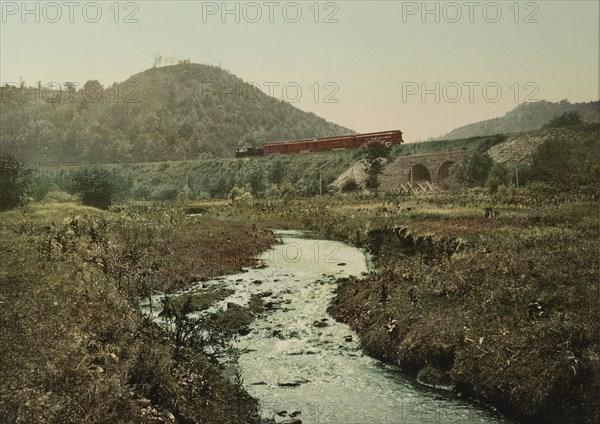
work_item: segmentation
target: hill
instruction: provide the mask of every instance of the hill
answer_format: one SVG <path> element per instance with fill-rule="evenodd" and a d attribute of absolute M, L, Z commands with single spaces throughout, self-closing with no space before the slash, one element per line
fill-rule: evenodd
<path fill-rule="evenodd" d="M 288 103 L 271 97 L 232 74 L 215 66 L 183 63 L 177 65 L 150 69 L 130 77 L 127 81 L 104 88 L 98 101 L 88 100 L 95 97 L 93 88 L 100 86 L 97 81 L 88 83 L 91 90 L 45 92 L 37 98 L 31 94 L 35 88 L 28 88 L 28 94 L 6 87 L 2 88 L 2 102 L 0 143 L 3 152 L 13 154 L 21 161 L 47 163 L 111 163 L 186 160 L 208 157 L 232 157 L 235 148 L 248 144 L 261 144 L 271 141 L 348 134 L 354 131 L 329 122 L 312 113 L 302 111 Z"/>
<path fill-rule="evenodd" d="M 600 101 L 570 104 L 566 99 L 560 102 L 555 102 L 541 101 L 521 104 L 501 117 L 491 119 L 474 123 L 461 127 L 457 128 L 438 138 L 440 140 L 444 140 L 457 139 L 498 134 L 504 134 L 536 130 L 541 128 L 545 124 L 565 112 L 571 111 L 575 111 L 579 113 L 583 121 L 589 123 L 600 123 Z"/>

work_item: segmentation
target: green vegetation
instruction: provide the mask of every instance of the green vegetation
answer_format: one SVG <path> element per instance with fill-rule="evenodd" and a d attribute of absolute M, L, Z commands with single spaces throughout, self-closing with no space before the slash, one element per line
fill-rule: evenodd
<path fill-rule="evenodd" d="M 540 181 L 561 189 L 571 189 L 582 186 L 597 186 L 600 177 L 599 168 L 599 162 L 600 142 L 598 137 L 600 133 L 600 126 L 586 126 L 577 138 L 573 140 L 568 140 L 558 132 L 537 148 L 531 159 L 531 166 L 525 170 L 525 176 L 531 180 Z"/>
<path fill-rule="evenodd" d="M 362 150 L 364 155 L 365 164 L 365 168 L 367 175 L 366 186 L 371 189 L 377 189 L 379 185 L 378 177 L 384 168 L 384 160 L 389 158 L 391 151 L 391 146 L 387 146 L 379 142 L 370 142 L 362 146 Z"/>
<path fill-rule="evenodd" d="M 374 255 L 376 271 L 366 279 L 344 281 L 331 308 L 331 314 L 358 330 L 364 350 L 375 357 L 400 366 L 404 372 L 425 384 L 441 386 L 493 405 L 505 414 L 541 422 L 598 422 L 600 406 L 596 395 L 600 389 L 600 365 L 597 354 L 600 348 L 600 298 L 597 239 L 600 227 L 597 197 L 582 198 L 579 192 L 553 194 L 533 184 L 525 188 L 499 188 L 494 195 L 484 188 L 474 188 L 455 193 L 439 193 L 375 201 L 373 197 L 358 195 L 288 201 L 255 201 L 253 205 L 227 210 L 217 207 L 212 210 L 224 219 L 242 219 L 279 228 L 308 229 L 367 248 Z"/>
<path fill-rule="evenodd" d="M 195 161 L 106 165 L 96 166 L 93 171 L 87 171 L 88 167 L 50 167 L 24 172 L 27 189 L 23 199 L 38 201 L 47 196 L 56 199 L 61 197 L 60 191 L 74 193 L 72 182 L 76 179 L 87 181 L 88 186 L 93 188 L 92 182 L 100 187 L 114 187 L 108 191 L 118 194 L 116 200 L 154 201 L 227 199 L 235 188 L 248 192 L 252 198 L 271 198 L 318 195 L 321 190 L 325 193 L 332 182 L 361 158 L 361 150 L 285 155 L 238 159 L 207 159 Z M 594 181 L 598 181 L 598 156 L 590 153 L 600 151 L 598 126 L 585 124 L 573 127 L 548 129 L 533 133 L 543 135 L 544 142 L 530 155 L 514 153 L 524 161 L 515 164 L 507 163 L 495 164 L 487 151 L 493 146 L 502 146 L 508 138 L 503 135 L 392 146 L 390 159 L 409 154 L 425 154 L 449 152 L 464 149 L 470 152 L 466 162 L 453 166 L 450 179 L 444 187 L 459 191 L 462 186 L 485 186 L 492 191 L 517 185 L 517 170 L 520 185 L 544 183 L 555 190 L 580 190 L 584 187 L 590 192 L 598 192 Z M 82 178 L 86 175 L 92 177 L 91 172 L 98 173 L 98 178 Z M 353 191 L 352 181 L 343 191 Z M 102 181 L 111 182 L 107 186 Z M 99 193 L 95 188 L 91 193 Z"/>
<path fill-rule="evenodd" d="M 312 113 L 304 112 L 285 102 L 268 96 L 256 87 L 215 66 L 183 63 L 177 65 L 153 68 L 132 76 L 124 83 L 103 87 L 96 81 L 89 81 L 82 90 L 64 88 L 60 93 L 31 87 L 0 87 L 0 98 L 2 102 L 2 131 L 0 139 L 4 151 L 29 164 L 40 163 L 61 164 L 143 162 L 199 159 L 207 157 L 232 157 L 236 148 L 250 144 L 262 145 L 266 142 L 348 134 L 352 131 L 326 121 Z"/>
<path fill-rule="evenodd" d="M 188 344 L 177 347 L 171 333 L 161 330 L 138 311 L 140 297 L 166 290 L 173 291 L 192 282 L 237 270 L 255 263 L 252 257 L 274 241 L 270 232 L 235 223 L 222 223 L 213 219 L 185 218 L 182 211 L 168 207 L 136 206 L 108 211 L 67 203 L 37 205 L 1 213 L 0 223 L 0 298 L 2 302 L 0 321 L 2 340 L 0 347 L 0 414 L 3 422 L 102 423 L 150 422 L 259 423 L 257 403 L 237 384 L 230 382 L 199 346 Z M 222 328 L 220 338 L 230 337 L 227 328 Z"/>
<path fill-rule="evenodd" d="M 73 172 L 68 183 L 68 191 L 72 194 L 76 194 L 80 196 L 81 201 L 84 205 L 97 207 L 105 210 L 117 200 L 123 197 L 130 188 L 132 182 L 119 174 L 103 168 L 81 168 Z"/>
<path fill-rule="evenodd" d="M 497 134 L 507 134 L 527 131 L 538 130 L 552 120 L 566 113 L 570 114 L 577 113 L 581 118 L 583 122 L 594 124 L 600 123 L 600 102 L 576 103 L 572 104 L 565 100 L 558 102 L 539 101 L 522 103 L 501 117 L 474 123 L 454 129 L 440 138 L 446 140 L 467 138 L 477 135 L 481 136 Z"/>
<path fill-rule="evenodd" d="M 1 189 L 0 198 L 0 210 L 5 210 L 13 208 L 23 203 L 26 189 L 26 184 L 22 164 L 9 155 L 0 155 L 0 185 Z"/>
<path fill-rule="evenodd" d="M 565 112 L 561 115 L 551 120 L 543 126 L 544 129 L 551 128 L 561 128 L 575 126 L 579 126 L 583 124 L 583 122 L 579 113 L 575 111 L 568 111 L 570 112 Z"/>
<path fill-rule="evenodd" d="M 364 279 L 341 282 L 330 313 L 357 329 L 366 353 L 400 366 L 402 371 L 427 385 L 440 386 L 492 404 L 507 414 L 542 422 L 598 422 L 600 379 L 600 302 L 597 239 L 600 229 L 598 204 L 599 152 L 598 125 L 580 124 L 570 115 L 553 121 L 543 132 L 545 142 L 517 163 L 494 163 L 487 150 L 508 140 L 504 135 L 394 146 L 389 157 L 468 150 L 468 160 L 453 167 L 448 191 L 416 195 L 351 194 L 357 183 L 348 179 L 339 195 L 315 196 L 362 156 L 356 151 L 235 159 L 202 159 L 194 161 L 44 168 L 29 170 L 9 156 L 2 156 L 2 210 L 0 222 L 0 325 L 3 337 L 0 347 L 0 416 L 7 422 L 128 422 L 164 421 L 220 423 L 259 423 L 257 404 L 242 388 L 239 374 L 233 383 L 222 376 L 219 361 L 236 359 L 229 342 L 245 332 L 253 317 L 264 310 L 261 298 L 253 298 L 248 308 L 233 306 L 206 316 L 198 314 L 229 294 L 217 285 L 191 296 L 166 296 L 163 301 L 165 326 L 152 323 L 138 312 L 139 301 L 254 264 L 252 257 L 275 241 L 267 228 L 307 229 L 369 249 L 374 259 L 375 271 Z M 107 124 L 108 151 L 98 152 L 100 143 L 89 141 L 80 158 L 126 158 L 109 149 L 130 152 Z M 193 84 L 201 68 L 184 64 L 169 70 L 157 69 L 135 76 L 150 87 L 157 76 L 168 71 Z M 185 128 L 154 152 L 175 152 L 172 157 L 182 157 L 182 133 L 193 139 L 194 129 Z M 9 113 L 31 113 L 30 131 L 45 113 L 31 105 L 15 104 Z M 182 122 L 158 108 L 156 120 L 171 132 Z M 101 116 L 141 123 L 130 107 Z M 144 158 L 154 158 L 147 145 L 134 138 Z M 187 110 L 186 101 L 170 98 L 170 108 Z M 70 115 L 69 105 L 58 105 L 53 111 Z M 25 155 L 33 145 L 11 146 Z M 49 154 L 59 155 L 61 140 Z M 207 147 L 201 143 L 193 156 Z M 83 205 L 75 205 L 75 193 Z"/>
<path fill-rule="evenodd" d="M 266 196 L 291 185 L 294 191 L 302 195 L 309 196 L 319 194 L 319 177 L 321 181 L 323 190 L 357 159 L 360 154 L 357 150 L 299 155 L 277 155 L 257 158 L 235 159 L 210 159 L 195 161 L 151 163 L 138 163 L 122 165 L 106 165 L 98 166 L 93 169 L 103 169 L 117 181 L 118 192 L 122 197 L 137 200 L 168 201 L 183 197 L 193 200 L 200 200 L 212 198 L 226 199 L 234 186 L 245 187 L 255 197 Z M 69 183 L 79 171 L 80 167 L 48 167 L 39 169 L 35 172 L 49 189 L 53 190 L 71 191 Z M 133 182 L 129 188 L 128 181 Z"/>

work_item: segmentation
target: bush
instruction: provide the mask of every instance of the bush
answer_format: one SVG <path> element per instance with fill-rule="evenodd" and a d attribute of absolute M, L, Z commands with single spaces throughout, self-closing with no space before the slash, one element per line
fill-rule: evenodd
<path fill-rule="evenodd" d="M 162 187 L 158 189 L 151 196 L 153 200 L 162 201 L 168 201 L 177 199 L 179 192 L 176 188 L 172 187 Z"/>
<path fill-rule="evenodd" d="M 505 165 L 499 164 L 494 164 L 491 169 L 488 177 L 486 181 L 486 185 L 488 188 L 491 194 L 496 194 L 500 186 L 509 186 L 512 181 L 512 176 L 511 169 Z"/>
<path fill-rule="evenodd" d="M 575 133 L 572 140 L 567 140 L 559 134 L 552 137 L 539 146 L 531 159 L 531 165 L 526 172 L 529 179 L 546 183 L 560 189 L 568 189 L 577 186 L 591 185 L 597 186 L 600 175 L 599 168 L 598 150 L 600 146 L 597 135 L 598 127 L 587 130 Z"/>
<path fill-rule="evenodd" d="M 231 205 L 236 205 L 240 204 L 249 203 L 252 199 L 252 195 L 249 190 L 245 187 L 234 186 L 230 192 L 228 196 Z"/>
<path fill-rule="evenodd" d="M 27 188 L 26 189 L 27 195 L 37 202 L 41 201 L 45 198 L 48 193 L 57 188 L 53 181 L 49 176 L 38 173 L 31 172 L 27 174 L 26 183 Z"/>
<path fill-rule="evenodd" d="M 10 155 L 0 155 L 0 210 L 7 210 L 18 206 L 25 202 L 26 186 L 26 182 L 24 175 L 23 165 Z"/>
<path fill-rule="evenodd" d="M 282 184 L 281 185 L 279 189 L 279 195 L 282 199 L 287 200 L 288 200 L 296 196 L 297 192 L 295 188 L 292 183 L 291 183 L 287 181 Z"/>
<path fill-rule="evenodd" d="M 481 186 L 486 182 L 491 169 L 493 165 L 493 160 L 486 151 L 476 150 L 470 156 L 467 161 L 466 168 L 466 173 L 471 183 Z"/>
<path fill-rule="evenodd" d="M 110 206 L 117 200 L 122 198 L 130 189 L 132 184 L 131 179 L 123 176 L 114 170 L 110 170 L 103 168 L 82 168 L 74 172 L 71 176 L 68 186 L 69 193 L 78 195 L 84 205 L 96 207 L 102 209 L 106 209 Z"/>
<path fill-rule="evenodd" d="M 583 122 L 578 112 L 574 111 L 568 111 L 557 117 L 556 117 L 543 126 L 544 129 L 551 128 L 561 128 L 580 125 L 584 123 Z"/>
<path fill-rule="evenodd" d="M 341 187 L 341 191 L 343 192 L 347 192 L 354 191 L 358 189 L 358 185 L 355 180 L 356 179 L 351 178 L 347 178 L 349 179 L 344 180 Z"/>

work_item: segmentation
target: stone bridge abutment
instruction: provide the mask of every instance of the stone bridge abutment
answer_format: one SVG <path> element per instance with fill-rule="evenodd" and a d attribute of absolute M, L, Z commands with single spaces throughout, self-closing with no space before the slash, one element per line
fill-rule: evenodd
<path fill-rule="evenodd" d="M 410 183 L 413 187 L 418 184 L 421 187 L 430 187 L 437 186 L 441 184 L 450 177 L 452 165 L 463 162 L 470 152 L 467 151 L 456 151 L 444 153 L 407 156 L 397 158 L 395 161 L 387 165 L 379 177 L 380 186 L 380 190 L 387 191 L 403 191 Z"/>

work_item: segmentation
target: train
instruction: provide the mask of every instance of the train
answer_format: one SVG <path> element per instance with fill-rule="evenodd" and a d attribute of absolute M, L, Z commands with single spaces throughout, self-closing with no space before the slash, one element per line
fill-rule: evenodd
<path fill-rule="evenodd" d="M 271 142 L 259 147 L 248 146 L 236 149 L 235 157 L 245 157 L 262 156 L 276 154 L 288 154 L 318 152 L 351 149 L 358 149 L 367 143 L 376 141 L 390 145 L 403 143 L 402 131 L 398 130 L 389 131 L 352 135 L 296 140 Z"/>

